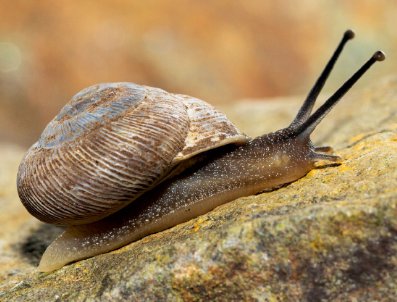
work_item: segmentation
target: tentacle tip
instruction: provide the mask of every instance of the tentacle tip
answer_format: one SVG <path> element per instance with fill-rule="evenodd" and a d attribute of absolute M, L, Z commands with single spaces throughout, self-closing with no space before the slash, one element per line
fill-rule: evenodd
<path fill-rule="evenodd" d="M 345 31 L 344 35 L 345 39 L 349 40 L 354 38 L 355 36 L 355 34 L 353 30 L 349 29 Z"/>
<path fill-rule="evenodd" d="M 382 51 L 376 51 L 373 56 L 373 58 L 377 61 L 384 61 L 386 57 L 385 53 Z"/>

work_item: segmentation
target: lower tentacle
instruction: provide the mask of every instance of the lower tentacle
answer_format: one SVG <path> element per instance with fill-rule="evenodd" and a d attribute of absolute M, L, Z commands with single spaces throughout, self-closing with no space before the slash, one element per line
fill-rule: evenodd
<path fill-rule="evenodd" d="M 333 153 L 334 151 L 334 149 L 330 146 L 321 146 L 319 147 L 314 147 L 314 151 L 317 152 L 329 153 Z"/>
<path fill-rule="evenodd" d="M 340 156 L 327 154 L 319 153 L 312 152 L 312 158 L 315 162 L 320 161 L 328 161 L 332 163 L 340 163 L 342 162 L 342 158 Z"/>

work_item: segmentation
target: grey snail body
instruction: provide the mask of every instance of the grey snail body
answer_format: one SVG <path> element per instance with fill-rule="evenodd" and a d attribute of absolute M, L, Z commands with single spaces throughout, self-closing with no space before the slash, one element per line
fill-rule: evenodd
<path fill-rule="evenodd" d="M 331 147 L 314 147 L 309 136 L 318 124 L 337 102 L 374 63 L 384 59 L 383 52 L 377 52 L 332 96 L 316 111 L 311 114 L 314 103 L 331 70 L 346 42 L 354 36 L 353 31 L 347 31 L 338 47 L 292 123 L 287 128 L 252 139 L 248 138 L 239 131 L 220 113 L 204 102 L 187 96 L 170 94 L 158 89 L 127 83 L 104 84 L 91 87 L 78 94 L 47 127 L 39 141 L 28 152 L 21 164 L 18 175 L 18 192 L 23 203 L 33 215 L 44 221 L 69 226 L 46 250 L 39 265 L 39 270 L 47 272 L 57 269 L 68 263 L 110 251 L 155 232 L 163 230 L 203 214 L 220 205 L 240 197 L 250 195 L 295 181 L 308 173 L 320 159 L 337 163 L 339 157 L 330 154 Z M 77 114 L 83 120 L 63 128 L 55 128 L 58 124 L 71 119 Z M 113 152 L 106 138 L 116 138 L 117 146 Z M 87 155 L 95 155 L 99 158 L 85 165 Z M 138 129 L 131 136 L 129 124 L 138 124 Z M 152 141 L 144 138 L 162 133 L 162 137 Z M 120 157 L 124 160 L 112 166 L 109 162 Z M 146 110 L 147 103 L 158 108 L 153 111 Z M 122 102 L 112 100 L 118 95 L 122 95 Z M 209 115 L 200 113 L 204 107 L 210 111 Z M 151 169 L 143 159 L 147 154 Z M 136 153 L 143 158 L 130 159 Z M 158 105 L 165 98 L 167 106 Z M 132 115 L 129 106 L 137 107 Z M 189 112 L 187 119 L 179 114 Z M 147 124 L 147 129 L 140 129 L 141 124 Z M 81 141 L 80 145 L 74 145 L 74 140 Z M 87 217 L 83 206 L 88 206 Z M 170 142 L 164 140 L 173 134 Z M 148 116 L 149 112 L 161 117 Z M 133 183 L 127 182 L 128 178 L 133 178 Z M 140 131 L 145 135 L 141 137 L 137 135 Z M 43 201 L 50 203 L 53 207 L 47 206 Z M 80 116 L 80 110 L 84 110 L 84 115 Z M 56 193 L 53 186 L 60 188 Z M 93 123 L 99 118 L 99 125 Z M 144 144 L 150 144 L 154 151 Z M 62 154 L 67 160 L 61 161 Z M 50 172 L 56 176 L 51 179 Z M 164 163 L 160 168 L 157 163 Z M 86 116 L 87 109 L 91 115 Z"/>

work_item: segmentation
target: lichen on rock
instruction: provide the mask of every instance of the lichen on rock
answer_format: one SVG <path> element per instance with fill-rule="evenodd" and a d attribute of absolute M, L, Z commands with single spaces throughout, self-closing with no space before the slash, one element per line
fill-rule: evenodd
<path fill-rule="evenodd" d="M 317 168 L 300 180 L 274 191 L 238 199 L 221 206 L 207 214 L 163 232 L 152 235 L 112 252 L 74 263 L 50 274 L 37 273 L 34 269 L 35 258 L 27 259 L 37 250 L 40 243 L 47 242 L 57 231 L 41 224 L 25 213 L 14 192 L 0 195 L 3 204 L 12 213 L 11 217 L 0 216 L 2 228 L 11 234 L 0 231 L 3 248 L 0 253 L 0 301 L 91 301 L 95 300 L 114 301 L 319 301 L 393 301 L 397 293 L 397 78 L 391 77 L 359 93 L 346 97 L 316 131 L 316 142 L 331 144 L 343 159 L 342 165 Z M 286 126 L 294 110 L 281 103 L 245 104 L 229 109 L 229 116 L 249 134 L 256 135 L 259 128 L 266 129 L 277 124 Z M 18 161 L 15 160 L 7 175 L 12 177 Z M 27 242 L 31 243 L 31 254 L 22 248 Z M 274 114 L 278 117 L 277 122 L 266 125 L 267 121 L 274 119 Z M 299 102 L 290 101 L 291 107 L 297 107 Z M 9 185 L 2 182 L 1 192 Z"/>

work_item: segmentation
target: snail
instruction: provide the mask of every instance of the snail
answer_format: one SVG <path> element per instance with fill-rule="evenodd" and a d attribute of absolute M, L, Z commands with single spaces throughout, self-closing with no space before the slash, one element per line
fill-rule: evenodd
<path fill-rule="evenodd" d="M 251 139 L 238 130 L 224 115 L 205 102 L 189 96 L 169 93 L 160 89 L 129 83 L 110 83 L 91 86 L 76 94 L 47 126 L 36 143 L 28 150 L 19 167 L 17 179 L 18 194 L 23 204 L 31 214 L 44 222 L 66 226 L 65 231 L 49 245 L 42 257 L 38 270 L 45 272 L 53 271 L 69 263 L 113 250 L 151 234 L 164 230 L 210 211 L 220 205 L 240 197 L 255 194 L 290 183 L 304 176 L 315 167 L 318 161 L 339 162 L 340 158 L 332 153 L 332 147 L 314 147 L 309 136 L 327 113 L 374 63 L 385 59 L 383 52 L 378 51 L 320 107 L 312 114 L 314 104 L 332 69 L 347 41 L 354 37 L 353 31 L 347 30 L 338 46 L 291 124 L 283 129 Z"/>

